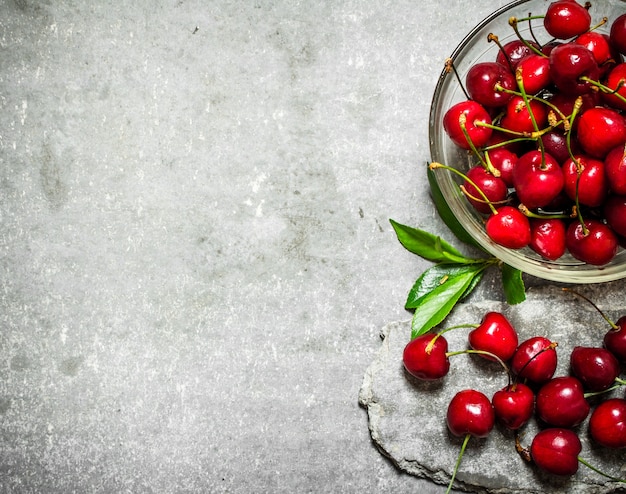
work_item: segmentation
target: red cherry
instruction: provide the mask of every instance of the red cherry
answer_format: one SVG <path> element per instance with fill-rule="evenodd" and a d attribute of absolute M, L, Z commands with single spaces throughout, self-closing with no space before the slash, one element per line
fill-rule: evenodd
<path fill-rule="evenodd" d="M 543 21 L 544 27 L 549 34 L 555 38 L 565 40 L 579 35 L 589 30 L 591 22 L 591 16 L 585 7 L 573 1 L 562 0 L 558 0 L 552 2 L 548 7 Z"/>
<path fill-rule="evenodd" d="M 494 427 L 495 419 L 495 415 L 493 407 L 489 399 L 482 393 L 476 390 L 466 389 L 458 392 L 452 399 L 449 404 L 446 418 L 447 426 L 452 434 L 460 437 L 468 435 L 480 438 L 486 437 Z"/>
<path fill-rule="evenodd" d="M 622 398 L 610 398 L 600 403 L 594 410 L 591 415 L 589 422 L 589 431 L 592 438 L 601 446 L 614 449 L 618 449 L 626 447 L 626 400 Z"/>
<path fill-rule="evenodd" d="M 528 218 L 516 208 L 511 206 L 504 206 L 499 208 L 496 214 L 492 214 L 486 222 L 485 226 L 487 234 L 491 240 L 498 244 L 511 249 L 520 249 L 527 246 L 530 242 L 530 224 Z"/>
<path fill-rule="evenodd" d="M 615 323 L 616 328 L 613 328 L 606 333 L 603 340 L 604 346 L 621 362 L 626 363 L 626 316 L 621 316 Z"/>
<path fill-rule="evenodd" d="M 622 14 L 615 19 L 611 25 L 610 32 L 610 41 L 612 45 L 622 54 L 626 54 L 626 13 Z"/>
<path fill-rule="evenodd" d="M 474 207 L 477 211 L 486 214 L 492 212 L 489 203 L 495 204 L 495 207 L 500 207 L 498 203 L 506 200 L 508 193 L 508 189 L 504 181 L 500 178 L 496 177 L 481 166 L 478 165 L 471 168 L 466 175 L 469 180 L 465 181 L 464 186 L 468 200 Z M 481 194 L 477 191 L 476 186 L 485 194 L 489 202 L 485 202 Z"/>
<path fill-rule="evenodd" d="M 624 98 L 626 98 L 626 63 L 619 63 L 609 71 L 604 84 L 606 87 L 615 92 Z M 601 94 L 603 101 L 612 107 L 621 110 L 626 110 L 626 101 L 611 93 L 603 93 Z"/>
<path fill-rule="evenodd" d="M 588 81 L 581 79 L 584 77 L 594 81 L 598 80 L 600 72 L 598 65 L 592 53 L 586 47 L 572 43 L 565 43 L 554 48 L 551 52 L 549 57 L 550 63 L 550 71 L 552 80 L 558 89 L 568 94 L 581 95 L 591 91 L 592 85 Z"/>
<path fill-rule="evenodd" d="M 566 227 L 562 219 L 554 218 L 549 218 L 545 219 L 539 218 L 530 218 L 531 234 L 531 240 L 529 245 L 531 249 L 540 255 L 545 259 L 554 261 L 560 258 L 566 251 L 565 239 Z"/>
<path fill-rule="evenodd" d="M 510 150 L 505 148 L 495 148 L 497 149 L 490 150 L 486 152 L 493 167 L 500 172 L 500 177 L 504 182 L 507 187 L 513 187 L 513 181 L 512 176 L 513 170 L 517 162 L 518 158 L 517 154 Z"/>
<path fill-rule="evenodd" d="M 626 195 L 611 195 L 606 201 L 603 207 L 604 216 L 609 226 L 619 235 L 626 236 Z"/>
<path fill-rule="evenodd" d="M 506 67 L 508 67 L 514 70 L 520 61 L 530 54 L 534 53 L 531 46 L 538 50 L 542 49 L 534 40 L 525 40 L 515 39 L 504 44 L 502 48 L 497 54 L 496 61 Z"/>
<path fill-rule="evenodd" d="M 515 77 L 505 66 L 495 62 L 480 62 L 471 66 L 466 75 L 466 89 L 471 99 L 488 108 L 500 107 L 506 104 L 511 97 L 511 94 L 497 89 L 497 85 L 508 90 L 513 90 L 517 88 Z"/>
<path fill-rule="evenodd" d="M 553 130 L 545 133 L 541 136 L 541 140 L 544 147 L 545 152 L 552 156 L 560 164 L 564 163 L 570 156 L 570 148 L 571 150 L 572 154 L 581 154 L 576 139 L 571 139 L 568 148 L 567 136 L 564 132 L 557 130 Z"/>
<path fill-rule="evenodd" d="M 557 366 L 557 354 L 555 350 L 555 344 L 545 337 L 537 336 L 528 339 L 521 343 L 513 356 L 511 363 L 511 370 L 521 378 L 525 378 L 534 383 L 539 384 L 543 383 L 552 378 Z"/>
<path fill-rule="evenodd" d="M 428 333 L 417 337 L 410 341 L 405 347 L 403 353 L 403 364 L 408 373 L 420 380 L 436 380 L 442 378 L 448 373 L 450 366 L 449 359 L 447 355 L 448 345 L 447 341 L 443 336 L 436 334 Z"/>
<path fill-rule="evenodd" d="M 619 54 L 612 46 L 608 35 L 594 31 L 589 31 L 578 36 L 574 43 L 584 46 L 592 52 L 597 63 L 601 70 L 601 75 L 605 74 L 614 67 L 621 58 Z"/>
<path fill-rule="evenodd" d="M 520 156 L 513 172 L 513 181 L 518 197 L 522 204 L 531 209 L 545 206 L 554 200 L 561 193 L 564 183 L 564 178 L 561 168 L 556 160 L 550 155 L 537 150 L 532 150 Z"/>
<path fill-rule="evenodd" d="M 577 377 L 582 383 L 586 390 L 596 392 L 605 390 L 615 383 L 615 379 L 619 376 L 621 370 L 619 362 L 615 356 L 605 348 L 588 347 L 576 346 L 572 351 L 570 357 L 570 367 L 573 375 Z"/>
<path fill-rule="evenodd" d="M 566 246 L 572 256 L 577 259 L 586 263 L 599 266 L 607 264 L 615 257 L 619 245 L 617 236 L 609 226 L 598 220 L 592 219 L 586 219 L 584 223 L 587 233 L 580 222 L 576 221 L 571 223 L 566 234 Z"/>
<path fill-rule="evenodd" d="M 531 133 L 535 130 L 535 124 L 539 128 L 543 128 L 547 124 L 548 114 L 546 105 L 537 100 L 530 100 L 527 105 L 521 96 L 514 95 L 507 103 L 505 113 L 500 122 L 501 127 L 509 131 L 520 133 Z"/>
<path fill-rule="evenodd" d="M 483 147 L 489 140 L 493 131 L 488 127 L 480 126 L 480 123 L 491 125 L 492 120 L 489 114 L 485 108 L 477 102 L 470 100 L 465 100 L 454 105 L 446 111 L 443 120 L 443 126 L 445 131 L 453 142 L 458 146 L 464 149 L 470 149 L 471 147 L 462 128 L 465 128 L 471 142 L 475 147 Z"/>
<path fill-rule="evenodd" d="M 600 160 L 581 155 L 578 155 L 565 161 L 562 168 L 564 177 L 564 189 L 568 197 L 573 200 L 578 196 L 579 203 L 586 206 L 595 207 L 601 206 L 605 201 L 608 191 L 608 185 L 605 172 L 604 162 Z M 580 178 L 578 171 L 578 165 L 581 169 Z"/>
<path fill-rule="evenodd" d="M 626 141 L 626 121 L 622 115 L 616 111 L 605 107 L 596 107 L 583 112 L 578 121 L 577 139 L 583 151 L 591 156 L 602 160 L 611 150 L 617 146 L 623 145 Z"/>
<path fill-rule="evenodd" d="M 507 429 L 516 430 L 520 428 L 528 422 L 532 416 L 534 411 L 534 394 L 530 387 L 522 383 L 515 383 L 497 391 L 492 398 L 492 402 L 497 420 L 501 421 Z"/>
<path fill-rule="evenodd" d="M 626 195 L 626 146 L 620 145 L 610 151 L 605 158 L 605 170 L 609 187 L 616 194 Z"/>
<path fill-rule="evenodd" d="M 551 104 L 555 106 L 566 118 L 571 116 L 578 98 L 581 98 L 580 107 L 578 110 L 578 115 L 580 115 L 589 109 L 593 108 L 599 104 L 600 98 L 597 93 L 593 92 L 580 95 L 563 93 L 564 92 L 556 92 L 549 100 Z M 573 131 L 577 130 L 578 124 L 578 118 L 575 118 L 571 127 Z M 560 130 L 564 130 L 562 124 L 557 127 Z M 577 145 L 575 139 L 571 139 L 571 143 Z M 563 118 L 560 114 L 558 118 Z"/>
<path fill-rule="evenodd" d="M 550 68 L 550 63 L 548 57 L 533 53 L 519 61 L 516 70 L 520 74 L 524 89 L 527 94 L 535 94 L 551 85 Z"/>
<path fill-rule="evenodd" d="M 545 383 L 540 389 L 537 394 L 536 401 L 536 412 L 539 418 L 550 426 L 571 428 L 580 424 L 587 416 L 590 410 L 590 406 L 585 397 L 582 383 L 576 378 L 571 376 L 560 376 L 552 379 Z"/>
<path fill-rule="evenodd" d="M 509 360 L 514 353 L 518 345 L 518 336 L 515 329 L 503 313 L 491 311 L 484 315 L 480 325 L 471 331 L 468 336 L 470 346 L 475 350 L 485 351 L 495 355 L 503 361 Z M 495 360 L 494 358 L 486 355 L 481 356 L 491 360 Z"/>
<path fill-rule="evenodd" d="M 579 438 L 576 433 L 569 429 L 561 428 L 549 428 L 541 431 L 535 436 L 531 444 L 530 451 L 531 457 L 535 464 L 542 470 L 551 474 L 565 476 L 570 476 L 575 474 L 578 469 L 578 456 L 583 448 Z"/>

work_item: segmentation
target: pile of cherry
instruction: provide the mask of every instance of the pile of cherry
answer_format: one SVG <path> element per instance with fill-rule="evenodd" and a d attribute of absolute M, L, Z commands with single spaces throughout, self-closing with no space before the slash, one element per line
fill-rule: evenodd
<path fill-rule="evenodd" d="M 446 168 L 462 176 L 462 189 L 469 201 L 485 218 L 486 233 L 494 242 L 511 249 L 530 248 L 547 260 L 555 261 L 568 252 L 579 261 L 598 266 L 608 264 L 626 244 L 626 62 L 626 13 L 613 20 L 603 18 L 597 26 L 591 26 L 592 4 L 581 5 L 574 0 L 557 0 L 549 4 L 544 15 L 533 15 L 525 19 L 512 18 L 509 22 L 518 35 L 513 41 L 501 45 L 496 34 L 489 35 L 489 41 L 499 44 L 496 60 L 476 62 L 466 73 L 463 88 L 467 99 L 453 105 L 444 114 L 443 127 L 452 142 L 476 156 L 477 164 L 464 173 L 444 164 L 433 163 L 430 168 Z M 523 22 L 536 23 L 540 18 L 551 40 L 540 45 L 536 38 L 525 39 L 518 28 Z M 606 26 L 609 34 L 598 31 L 599 26 Z M 448 68 L 456 73 L 451 60 Z"/>
<path fill-rule="evenodd" d="M 492 311 L 485 314 L 480 324 L 455 326 L 436 333 L 430 332 L 412 339 L 405 347 L 403 353 L 403 365 L 407 372 L 418 380 L 431 381 L 443 379 L 450 371 L 450 357 L 462 354 L 474 354 L 498 363 L 506 370 L 507 384 L 492 395 L 491 399 L 478 389 L 464 389 L 455 394 L 448 405 L 446 420 L 449 431 L 454 435 L 465 439 L 448 490 L 452 487 L 461 458 L 470 437 L 486 438 L 498 422 L 507 429 L 515 432 L 515 447 L 522 458 L 547 473 L 559 476 L 573 476 L 581 463 L 603 476 L 622 484 L 626 481 L 601 471 L 581 457 L 582 445 L 579 436 L 583 422 L 589 418 L 584 429 L 596 446 L 613 450 L 626 448 L 626 398 L 618 397 L 615 391 L 626 383 L 620 376 L 622 364 L 626 363 L 626 314 L 613 323 L 587 296 L 571 291 L 592 305 L 610 326 L 599 346 L 575 346 L 569 356 L 569 372 L 555 376 L 558 361 L 557 343 L 544 336 L 534 336 L 520 342 L 518 332 L 503 313 Z M 445 332 L 471 326 L 468 336 L 468 347 L 450 352 Z M 539 431 L 530 442 L 530 447 L 522 447 L 520 433 L 532 419 L 539 425 Z"/>

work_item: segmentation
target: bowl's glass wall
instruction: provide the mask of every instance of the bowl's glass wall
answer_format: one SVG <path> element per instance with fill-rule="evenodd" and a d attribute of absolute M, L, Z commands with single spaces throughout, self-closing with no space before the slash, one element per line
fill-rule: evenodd
<path fill-rule="evenodd" d="M 610 264 L 600 267 L 582 263 L 567 254 L 557 261 L 547 261 L 528 248 L 517 250 L 506 249 L 491 241 L 484 230 L 484 220 L 469 204 L 459 189 L 460 179 L 457 175 L 443 170 L 438 170 L 435 175 L 439 186 L 453 212 L 466 229 L 486 250 L 506 263 L 527 273 L 544 279 L 572 283 L 595 283 L 615 280 L 626 277 L 626 251 L 622 248 Z M 457 71 L 463 78 L 469 67 L 480 61 L 494 61 L 499 47 L 493 42 L 488 42 L 489 33 L 497 35 L 502 45 L 518 37 L 508 23 L 512 15 L 520 19 L 527 17 L 529 13 L 544 14 L 550 0 L 522 0 L 513 3 L 495 12 L 472 30 L 451 55 Z M 466 171 L 476 160 L 471 154 L 454 145 L 443 130 L 442 121 L 446 110 L 456 103 L 466 98 L 454 74 L 446 74 L 444 70 L 439 79 L 433 98 L 430 116 L 430 147 L 432 160 Z M 594 0 L 590 11 L 593 26 L 605 16 L 612 20 L 626 11 L 626 0 Z M 541 20 L 533 21 L 533 33 L 541 43 L 550 40 L 541 25 Z M 530 37 L 528 23 L 519 23 L 519 29 L 524 37 Z M 608 32 L 611 21 L 599 31 Z"/>

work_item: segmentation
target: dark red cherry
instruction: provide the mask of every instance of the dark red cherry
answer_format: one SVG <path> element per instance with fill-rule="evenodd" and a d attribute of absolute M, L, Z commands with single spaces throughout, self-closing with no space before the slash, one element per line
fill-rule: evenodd
<path fill-rule="evenodd" d="M 477 211 L 486 214 L 491 213 L 490 202 L 496 207 L 500 207 L 502 202 L 506 200 L 508 193 L 508 189 L 504 181 L 500 178 L 496 177 L 481 166 L 478 165 L 471 168 L 466 175 L 468 179 L 465 181 L 464 186 L 468 200 L 474 207 Z M 482 196 L 476 188 L 477 187 L 484 193 L 489 202 L 485 202 Z"/>
<path fill-rule="evenodd" d="M 522 383 L 514 383 L 503 388 L 497 391 L 492 398 L 492 402 L 497 420 L 503 423 L 506 428 L 512 430 L 517 430 L 527 423 L 533 415 L 535 401 L 533 392 L 530 387 Z"/>
<path fill-rule="evenodd" d="M 591 436 L 595 442 L 604 447 L 615 449 L 620 449 L 626 447 L 626 400 L 622 398 L 611 398 L 602 402 L 596 406 L 591 415 L 589 422 L 589 431 Z"/>
<path fill-rule="evenodd" d="M 403 364 L 408 373 L 420 380 L 436 380 L 442 378 L 448 373 L 450 366 L 449 358 L 447 356 L 448 344 L 447 340 L 442 336 L 437 334 L 427 333 L 411 340 L 405 347 L 403 353 Z"/>
<path fill-rule="evenodd" d="M 545 206 L 551 202 L 561 193 L 564 183 L 564 179 L 563 174 L 558 162 L 550 155 L 537 150 L 532 150 L 520 156 L 513 172 L 513 182 L 520 202 L 530 209 L 538 208 Z"/>
<path fill-rule="evenodd" d="M 497 210 L 497 213 L 490 216 L 486 222 L 485 226 L 487 234 L 491 240 L 500 245 L 512 249 L 519 249 L 528 246 L 531 237 L 530 232 L 530 226 L 528 218 L 516 208 L 511 206 L 503 206 Z"/>
<path fill-rule="evenodd" d="M 557 366 L 557 354 L 555 348 L 556 345 L 547 338 L 538 336 L 527 339 L 521 343 L 513 356 L 511 363 L 511 370 L 521 378 L 525 378 L 534 383 L 539 384 L 543 383 L 552 378 Z"/>
<path fill-rule="evenodd" d="M 466 389 L 458 392 L 452 399 L 448 405 L 446 420 L 448 428 L 453 435 L 461 437 L 469 435 L 480 438 L 486 437 L 494 427 L 495 423 L 495 415 L 493 407 L 489 399 L 482 393 L 478 391 L 470 389 Z"/>
<path fill-rule="evenodd" d="M 531 234 L 531 239 L 529 247 L 545 259 L 554 261 L 562 257 L 566 250 L 565 240 L 566 228 L 565 224 L 562 219 L 556 218 L 530 218 Z"/>
<path fill-rule="evenodd" d="M 515 77 L 508 68 L 496 62 L 480 62 L 471 66 L 466 75 L 466 89 L 471 99 L 488 108 L 496 108 L 505 105 L 511 97 L 510 93 L 498 89 L 499 86 L 507 90 L 513 90 L 517 88 Z"/>
<path fill-rule="evenodd" d="M 577 434 L 570 429 L 562 428 L 549 428 L 541 431 L 535 436 L 531 444 L 530 453 L 532 459 L 536 466 L 542 470 L 551 474 L 563 476 L 572 476 L 577 472 L 579 463 L 578 456 L 582 450 L 582 444 Z"/>
<path fill-rule="evenodd" d="M 569 147 L 568 149 L 567 135 L 563 131 L 557 130 L 553 130 L 545 133 L 541 136 L 541 140 L 544 147 L 545 152 L 552 156 L 560 164 L 564 163 L 570 156 L 570 148 L 573 154 L 580 154 L 580 150 L 576 140 L 570 138 Z"/>
<path fill-rule="evenodd" d="M 577 259 L 586 263 L 599 266 L 607 264 L 615 257 L 619 245 L 617 236 L 609 226 L 598 220 L 594 219 L 584 220 L 585 229 L 579 221 L 572 222 L 568 228 L 566 235 L 566 246 L 572 256 Z"/>
<path fill-rule="evenodd" d="M 624 145 L 619 145 L 610 151 L 605 158 L 605 170 L 607 177 L 608 185 L 611 191 L 617 194 L 626 195 L 626 150 Z"/>
<path fill-rule="evenodd" d="M 615 323 L 616 328 L 610 329 L 605 335 L 603 341 L 605 347 L 622 363 L 626 363 L 626 316 L 621 316 Z"/>
<path fill-rule="evenodd" d="M 579 425 L 588 415 L 591 407 L 585 398 L 583 385 L 576 377 L 570 376 L 562 376 L 556 377 L 546 382 L 539 390 L 536 397 L 536 412 L 538 417 L 548 425 L 556 427 L 566 427 L 570 428 Z"/>
<path fill-rule="evenodd" d="M 519 39 L 515 39 L 504 44 L 501 50 L 497 53 L 496 61 L 506 67 L 509 67 L 513 71 L 521 60 L 535 52 L 529 47 L 532 46 L 537 50 L 541 50 L 541 48 L 534 40 L 527 40 L 523 41 Z"/>
<path fill-rule="evenodd" d="M 467 100 L 458 103 L 449 108 L 444 115 L 443 122 L 443 126 L 445 131 L 453 142 L 458 146 L 464 149 L 471 149 L 470 142 L 477 147 L 483 147 L 489 140 L 493 131 L 489 127 L 481 126 L 481 123 L 491 125 L 493 121 L 485 108 L 477 102 L 471 100 Z M 466 136 L 466 132 L 469 138 L 469 142 Z"/>
<path fill-rule="evenodd" d="M 626 195 L 611 195 L 606 201 L 603 207 L 604 215 L 609 226 L 619 235 L 626 236 Z"/>
<path fill-rule="evenodd" d="M 545 30 L 552 36 L 557 39 L 566 40 L 582 34 L 589 30 L 591 22 L 591 16 L 584 6 L 574 1 L 562 0 L 552 1 L 548 7 L 543 21 Z"/>
<path fill-rule="evenodd" d="M 607 197 L 608 189 L 608 183 L 605 172 L 604 162 L 584 155 L 576 155 L 574 159 L 570 158 L 565 161 L 562 167 L 564 178 L 564 189 L 567 195 L 570 199 L 575 200 L 577 193 L 580 204 L 592 207 L 598 207 L 602 205 Z"/>
<path fill-rule="evenodd" d="M 596 392 L 605 390 L 615 383 L 615 379 L 619 376 L 621 370 L 619 362 L 611 352 L 605 348 L 576 346 L 572 351 L 570 357 L 570 367 L 573 375 L 577 377 L 583 385 L 585 389 L 592 392 Z"/>
<path fill-rule="evenodd" d="M 599 78 L 600 70 L 596 61 L 592 53 L 586 47 L 572 43 L 565 43 L 554 48 L 551 52 L 549 57 L 550 63 L 550 71 L 552 80 L 558 89 L 568 94 L 581 95 L 591 91 L 592 85 L 589 81 L 582 79 L 585 77 L 596 82 Z"/>
<path fill-rule="evenodd" d="M 485 314 L 479 326 L 478 326 L 469 333 L 468 338 L 470 346 L 474 349 L 491 353 L 503 361 L 510 360 L 518 345 L 518 336 L 516 330 L 503 313 L 491 311 Z M 486 359 L 495 360 L 491 356 L 483 355 Z"/>
<path fill-rule="evenodd" d="M 619 15 L 612 23 L 610 30 L 610 41 L 613 46 L 622 54 L 626 54 L 626 13 Z"/>
<path fill-rule="evenodd" d="M 602 160 L 612 149 L 619 145 L 623 146 L 626 141 L 626 121 L 622 115 L 616 111 L 612 109 L 604 107 L 597 107 L 587 110 L 579 116 L 577 131 L 577 139 L 583 151 L 591 156 Z"/>

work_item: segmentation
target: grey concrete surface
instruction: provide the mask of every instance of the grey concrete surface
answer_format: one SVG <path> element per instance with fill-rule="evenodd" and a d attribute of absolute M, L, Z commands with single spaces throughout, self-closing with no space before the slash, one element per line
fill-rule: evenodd
<path fill-rule="evenodd" d="M 400 248 L 387 221 L 391 218 L 436 232 L 445 232 L 428 197 L 422 164 L 428 159 L 428 104 L 443 61 L 469 29 L 504 0 L 448 1 L 237 1 L 161 0 L 154 1 L 0 0 L 0 491 L 9 493 L 338 492 L 441 492 L 441 487 L 401 472 L 379 453 L 370 439 L 366 413 L 357 402 L 363 375 L 381 345 L 379 333 L 388 322 L 408 317 L 402 306 L 408 289 L 427 264 Z M 497 290 L 497 280 L 486 279 L 477 297 Z"/>

